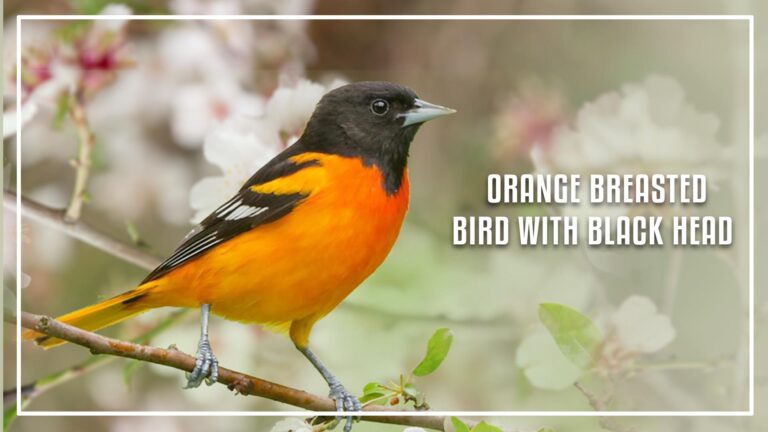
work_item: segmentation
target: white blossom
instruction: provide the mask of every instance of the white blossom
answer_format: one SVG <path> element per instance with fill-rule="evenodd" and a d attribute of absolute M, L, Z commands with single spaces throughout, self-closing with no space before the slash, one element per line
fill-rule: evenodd
<path fill-rule="evenodd" d="M 3 113 L 3 139 L 7 138 L 16 134 L 18 125 L 22 127 L 32 119 L 38 113 L 38 105 L 32 102 L 30 102 L 23 105 L 22 104 L 20 116 L 14 107 Z"/>
<path fill-rule="evenodd" d="M 577 115 L 573 125 L 563 125 L 554 130 L 549 148 L 535 147 L 532 151 L 531 156 L 537 169 L 543 172 L 587 173 L 625 173 L 630 174 L 642 172 L 665 173 L 675 173 L 681 169 L 716 174 L 719 170 L 718 164 L 723 156 L 723 150 L 716 138 L 720 120 L 713 114 L 699 111 L 685 99 L 685 94 L 680 84 L 672 78 L 653 75 L 639 83 L 624 85 L 620 92 L 608 93 L 583 106 Z"/>
<path fill-rule="evenodd" d="M 650 299 L 640 296 L 631 296 L 624 301 L 615 312 L 610 315 L 605 326 L 605 336 L 597 366 L 597 371 L 604 375 L 621 372 L 630 367 L 638 356 L 651 354 L 659 351 L 668 345 L 675 338 L 676 332 L 671 323 L 670 318 L 658 312 L 655 304 Z"/>
<path fill-rule="evenodd" d="M 639 353 L 651 353 L 659 351 L 670 343 L 675 337 L 675 332 L 669 317 L 658 312 L 657 307 L 654 302 L 646 297 L 634 295 L 628 298 L 621 304 L 619 308 L 611 317 L 610 324 L 620 344 L 627 350 Z"/>
<path fill-rule="evenodd" d="M 198 147 L 212 128 L 222 121 L 233 115 L 257 116 L 263 113 L 264 99 L 260 96 L 247 93 L 242 90 L 239 85 L 232 81 L 221 81 L 213 84 L 204 84 L 200 83 L 183 85 L 177 89 L 172 101 L 171 130 L 177 142 L 184 147 Z"/>
<path fill-rule="evenodd" d="M 294 142 L 300 134 L 319 100 L 331 88 L 340 85 L 338 81 L 327 87 L 301 79 L 294 87 L 280 87 L 267 102 L 264 115 L 259 117 L 234 116 L 213 128 L 204 141 L 204 157 L 222 171 L 221 175 L 204 178 L 194 185 L 190 193 L 190 205 L 196 211 L 192 222 L 198 222 L 231 197 L 250 176 L 285 148 Z"/>
<path fill-rule="evenodd" d="M 335 81 L 328 87 L 306 80 L 302 79 L 293 87 L 280 87 L 274 92 L 267 105 L 266 112 L 266 118 L 275 124 L 278 130 L 290 136 L 294 136 L 301 131 L 314 110 L 315 106 L 326 92 L 342 85 L 343 81 Z"/>
<path fill-rule="evenodd" d="M 312 432 L 312 427 L 306 424 L 302 419 L 296 418 L 289 418 L 278 421 L 269 432 Z"/>
<path fill-rule="evenodd" d="M 123 4 L 108 4 L 100 11 L 99 15 L 117 16 L 114 20 L 97 20 L 93 22 L 93 27 L 105 31 L 116 33 L 120 31 L 126 23 L 128 19 L 125 17 L 132 15 L 132 11 L 131 8 Z"/>

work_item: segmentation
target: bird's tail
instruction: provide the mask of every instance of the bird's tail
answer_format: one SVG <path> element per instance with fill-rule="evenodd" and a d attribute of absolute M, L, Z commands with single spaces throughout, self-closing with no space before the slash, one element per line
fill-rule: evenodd
<path fill-rule="evenodd" d="M 95 331 L 120 322 L 154 307 L 147 299 L 151 287 L 142 286 L 135 289 L 116 296 L 102 302 L 77 310 L 56 318 L 57 321 L 71 325 L 87 331 Z M 34 340 L 40 346 L 47 349 L 67 342 L 32 330 L 24 330 L 21 335 L 23 340 Z"/>

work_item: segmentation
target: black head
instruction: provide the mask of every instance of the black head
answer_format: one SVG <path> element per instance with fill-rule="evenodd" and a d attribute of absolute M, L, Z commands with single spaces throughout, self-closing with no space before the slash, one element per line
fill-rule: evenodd
<path fill-rule="evenodd" d="M 300 140 L 301 146 L 308 150 L 360 158 L 367 164 L 375 165 L 384 175 L 384 186 L 388 193 L 393 194 L 400 188 L 411 141 L 422 123 L 433 118 L 455 112 L 450 109 L 430 104 L 419 99 L 415 93 L 406 87 L 387 82 L 359 82 L 340 87 L 327 93 L 318 104 Z"/>

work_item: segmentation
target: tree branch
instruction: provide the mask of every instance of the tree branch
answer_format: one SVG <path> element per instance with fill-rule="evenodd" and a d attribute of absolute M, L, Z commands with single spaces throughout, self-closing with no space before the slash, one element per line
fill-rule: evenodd
<path fill-rule="evenodd" d="M 195 358 L 174 348 L 166 349 L 137 344 L 110 338 L 90 332 L 59 322 L 49 317 L 21 311 L 21 322 L 23 327 L 88 348 L 92 354 L 111 355 L 168 366 L 191 373 L 195 365 Z M 241 394 L 261 397 L 308 410 L 330 412 L 335 411 L 335 404 L 331 399 L 288 387 L 219 366 L 218 382 Z M 450 423 L 449 418 L 438 416 L 379 415 L 360 417 L 363 421 L 412 426 L 444 431 L 446 422 Z M 364 411 L 383 411 L 400 412 L 390 408 L 375 406 L 377 407 L 365 407 Z"/>
<path fill-rule="evenodd" d="M 596 411 L 605 411 L 609 409 L 608 405 L 605 400 L 601 399 L 590 391 L 579 382 L 578 381 L 573 384 L 587 399 L 591 407 Z M 623 425 L 615 417 L 598 416 L 598 421 L 601 427 L 607 431 L 616 432 L 634 432 L 634 429 Z"/>
<path fill-rule="evenodd" d="M 67 221 L 64 210 L 54 209 L 21 196 L 22 214 L 38 222 L 58 230 L 99 249 L 145 269 L 152 270 L 160 264 L 161 260 L 154 256 L 137 248 L 132 244 L 118 240 L 93 228 L 89 225 L 79 220 L 75 221 Z M 17 195 L 12 191 L 4 189 L 4 206 L 14 211 L 18 211 L 16 204 Z"/>
<path fill-rule="evenodd" d="M 21 402 L 23 406 L 39 396 L 60 385 L 120 358 L 115 356 L 91 356 L 85 360 L 72 366 L 37 379 L 21 387 Z M 191 310 L 187 309 L 178 309 L 159 321 L 151 328 L 139 336 L 130 340 L 135 343 L 145 344 L 150 342 L 152 338 L 170 328 Z M 12 388 L 3 391 L 3 404 L 16 403 L 17 389 Z M 10 322 L 16 324 L 15 317 Z"/>

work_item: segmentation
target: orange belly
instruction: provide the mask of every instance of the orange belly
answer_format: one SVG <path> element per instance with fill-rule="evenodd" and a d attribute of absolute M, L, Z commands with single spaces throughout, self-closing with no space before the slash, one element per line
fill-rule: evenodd
<path fill-rule="evenodd" d="M 318 159 L 321 166 L 306 168 L 292 175 L 291 185 L 302 184 L 309 197 L 288 214 L 277 221 L 265 224 L 232 239 L 158 280 L 157 299 L 162 305 L 192 307 L 211 303 L 213 312 L 231 320 L 279 325 L 305 320 L 311 323 L 328 313 L 379 266 L 388 254 L 398 235 L 408 205 L 408 184 L 406 172 L 401 187 L 395 195 L 388 196 L 382 187 L 382 179 L 378 168 L 363 165 L 358 159 L 314 154 L 300 157 Z M 284 187 L 279 184 L 270 187 Z"/>

